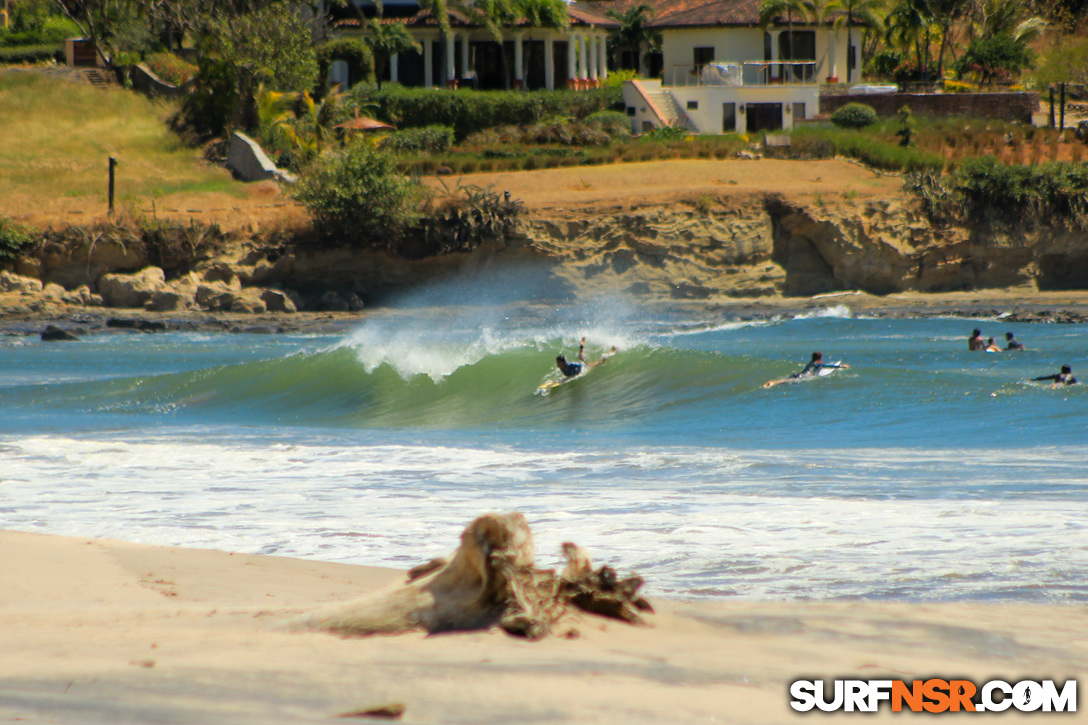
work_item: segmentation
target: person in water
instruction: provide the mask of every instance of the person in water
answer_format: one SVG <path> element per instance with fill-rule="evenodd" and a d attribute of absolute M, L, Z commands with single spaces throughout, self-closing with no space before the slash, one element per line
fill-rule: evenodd
<path fill-rule="evenodd" d="M 1052 375 L 1033 378 L 1034 381 L 1053 381 L 1055 386 L 1062 384 L 1067 385 L 1075 384 L 1079 381 L 1071 374 L 1071 365 L 1063 365 L 1059 373 Z"/>
<path fill-rule="evenodd" d="M 808 377 L 818 375 L 821 369 L 826 368 L 849 368 L 849 364 L 839 363 L 824 363 L 822 360 L 822 352 L 813 352 L 811 359 L 801 372 L 790 375 L 790 378 L 797 378 Z"/>
<path fill-rule="evenodd" d="M 993 337 L 989 337 L 991 338 L 987 338 L 985 349 L 986 352 L 1000 352 L 1001 348 L 997 345 Z"/>
<path fill-rule="evenodd" d="M 1006 332 L 1005 337 L 1007 343 L 1006 350 L 1024 350 L 1025 346 L 1016 340 L 1012 332 Z"/>
<path fill-rule="evenodd" d="M 968 339 L 968 347 L 969 351 L 975 351 L 984 350 L 986 346 L 981 334 L 981 330 L 977 328 L 973 330 L 972 336 Z"/>
<path fill-rule="evenodd" d="M 585 348 L 586 337 L 583 337 L 580 342 L 578 356 L 579 362 L 568 362 L 563 354 L 556 356 L 556 365 L 560 372 L 567 378 L 574 377 L 582 373 L 585 367 L 584 346 Z"/>

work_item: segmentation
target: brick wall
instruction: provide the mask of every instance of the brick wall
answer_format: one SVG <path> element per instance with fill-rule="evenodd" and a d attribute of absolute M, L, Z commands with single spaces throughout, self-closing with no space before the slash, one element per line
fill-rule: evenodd
<path fill-rule="evenodd" d="M 820 94 L 820 114 L 830 114 L 848 102 L 860 102 L 872 106 L 879 116 L 894 116 L 903 105 L 908 105 L 915 115 L 981 117 L 1030 123 L 1032 114 L 1039 112 L 1039 96 L 1038 92 L 995 93 L 919 94 L 904 93 L 861 95 L 838 95 Z"/>

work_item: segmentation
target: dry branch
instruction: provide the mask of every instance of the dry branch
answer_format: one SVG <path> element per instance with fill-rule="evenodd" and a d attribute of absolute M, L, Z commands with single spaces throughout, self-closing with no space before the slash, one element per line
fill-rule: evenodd
<path fill-rule="evenodd" d="M 642 622 L 638 612 L 653 612 L 651 606 L 637 593 L 643 581 L 637 575 L 620 580 L 609 566 L 594 570 L 586 552 L 572 543 L 562 545 L 567 564 L 562 575 L 535 567 L 532 534 L 524 517 L 519 513 L 482 515 L 463 531 L 460 546 L 448 560 L 437 559 L 412 569 L 403 585 L 342 605 L 314 613 L 292 624 L 295 629 L 324 630 L 344 636 L 362 636 L 422 630 L 431 633 L 454 630 L 484 629 L 498 625 L 511 634 L 534 639 L 546 636 L 561 618 L 575 609 L 637 623 Z"/>

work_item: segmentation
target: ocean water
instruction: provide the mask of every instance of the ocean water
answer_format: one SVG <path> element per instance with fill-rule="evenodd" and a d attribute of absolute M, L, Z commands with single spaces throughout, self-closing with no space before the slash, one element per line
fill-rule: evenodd
<path fill-rule="evenodd" d="M 70 343 L 41 343 L 36 337 L 0 336 L 0 528 L 403 567 L 451 552 L 464 525 L 484 511 L 522 510 L 533 526 L 540 563 L 559 565 L 559 543 L 575 540 L 601 562 L 645 576 L 649 594 L 685 598 L 980 600 L 1068 603 L 1088 600 L 1088 385 L 1055 388 L 1028 380 L 1068 364 L 1088 378 L 1084 327 L 954 319 L 864 319 L 841 305 L 798 317 L 739 323 L 725 315 L 653 312 L 624 297 L 554 303 L 431 293 L 371 313 L 342 334 L 284 335 L 109 333 Z M 535 388 L 552 376 L 556 353 L 574 354 L 582 334 L 591 360 L 614 344 L 620 353 L 589 374 L 541 396 Z M 814 349 L 852 366 L 826 377 L 764 389 L 761 383 L 799 370 Z M 975 325 L 998 338 L 1011 329 L 1029 349 L 1014 353 L 967 353 L 966 338 Z"/>

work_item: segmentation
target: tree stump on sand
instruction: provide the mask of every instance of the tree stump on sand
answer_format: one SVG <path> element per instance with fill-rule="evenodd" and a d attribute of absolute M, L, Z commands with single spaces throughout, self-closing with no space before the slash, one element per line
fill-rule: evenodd
<path fill-rule="evenodd" d="M 497 624 L 510 633 L 532 639 L 543 638 L 564 615 L 575 609 L 637 623 L 641 622 L 640 612 L 653 612 L 648 602 L 637 594 L 643 580 L 636 576 L 620 580 L 609 566 L 594 570 L 586 552 L 572 543 L 562 544 L 567 563 L 561 575 L 535 567 L 532 534 L 523 514 L 486 514 L 473 521 L 461 534 L 461 544 L 448 561 L 441 558 L 411 569 L 404 585 L 351 602 L 313 613 L 293 623 L 293 629 L 324 630 L 343 636 L 362 636 L 422 630 L 431 633 L 455 630 L 485 629 Z"/>

